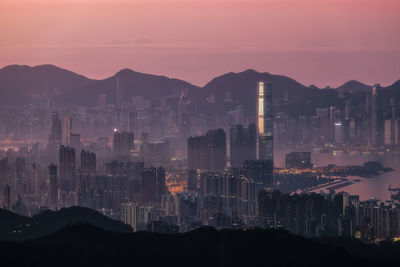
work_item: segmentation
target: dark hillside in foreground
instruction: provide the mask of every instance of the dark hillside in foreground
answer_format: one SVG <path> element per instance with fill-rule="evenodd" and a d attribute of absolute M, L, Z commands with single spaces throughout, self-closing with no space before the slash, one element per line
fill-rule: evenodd
<path fill-rule="evenodd" d="M 72 207 L 70 208 L 64 208 L 57 211 L 53 211 L 47 210 L 33 217 L 27 217 L 18 215 L 9 211 L 0 209 L 0 240 L 13 240 L 17 241 L 22 240 L 26 240 L 41 237 L 51 234 L 65 227 L 83 223 L 88 223 L 102 229 L 114 232 L 123 232 L 127 233 L 132 232 L 132 228 L 130 226 L 123 223 L 109 218 L 94 210 L 81 207 Z"/>
<path fill-rule="evenodd" d="M 107 232 L 88 225 L 77 225 L 62 230 L 49 236 L 31 241 L 19 242 L 0 242 L 0 255 L 3 266 L 134 266 L 270 266 L 400 266 L 400 246 L 391 244 L 383 247 L 363 244 L 356 240 L 350 242 L 346 240 L 328 240 L 308 239 L 290 234 L 284 231 L 262 230 L 249 230 L 245 231 L 233 230 L 216 231 L 210 228 L 203 228 L 184 234 L 161 234 L 146 232 L 133 233 L 129 234 Z"/>

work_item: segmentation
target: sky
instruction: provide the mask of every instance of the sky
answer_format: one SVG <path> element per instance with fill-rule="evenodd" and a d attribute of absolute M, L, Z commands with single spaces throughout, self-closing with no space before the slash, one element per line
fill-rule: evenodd
<path fill-rule="evenodd" d="M 251 68 L 258 71 L 289 76 L 306 85 L 315 84 L 320 87 L 340 85 L 353 78 L 369 84 L 380 83 L 387 86 L 400 78 L 400 0 L 129 0 L 0 0 L 0 67 L 12 64 L 25 64 L 29 65 L 52 64 L 71 70 L 92 78 L 101 79 L 112 75 L 124 67 L 137 71 L 174 77 L 202 86 L 216 76 L 229 72 L 238 72 Z"/>

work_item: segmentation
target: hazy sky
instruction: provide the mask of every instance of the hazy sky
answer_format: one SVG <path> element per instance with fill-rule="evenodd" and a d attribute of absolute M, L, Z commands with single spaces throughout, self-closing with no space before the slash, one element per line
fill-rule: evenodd
<path fill-rule="evenodd" d="M 215 76 L 231 71 L 237 72 L 250 68 L 271 73 L 287 75 L 307 85 L 312 83 L 322 86 L 330 85 L 336 86 L 350 79 L 357 79 L 370 84 L 374 83 L 391 84 L 400 77 L 400 0 L 163 0 L 0 0 L 0 67 L 10 64 L 22 64 L 35 65 L 48 63 L 69 69 L 93 78 L 106 78 L 124 67 L 138 71 L 165 75 L 183 79 L 201 86 Z"/>

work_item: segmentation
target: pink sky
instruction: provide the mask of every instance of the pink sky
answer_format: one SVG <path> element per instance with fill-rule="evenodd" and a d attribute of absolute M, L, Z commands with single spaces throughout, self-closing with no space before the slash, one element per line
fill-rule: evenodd
<path fill-rule="evenodd" d="M 54 64 L 94 78 L 106 78 L 124 67 L 138 71 L 165 75 L 183 79 L 198 85 L 203 85 L 215 76 L 231 71 L 237 72 L 250 68 L 271 73 L 287 75 L 307 85 L 314 83 L 320 86 L 337 86 L 350 79 L 356 79 L 371 84 L 375 83 L 390 84 L 400 78 L 400 0 L 202 0 L 19 0 L 0 0 L 0 67 L 10 64 Z"/>

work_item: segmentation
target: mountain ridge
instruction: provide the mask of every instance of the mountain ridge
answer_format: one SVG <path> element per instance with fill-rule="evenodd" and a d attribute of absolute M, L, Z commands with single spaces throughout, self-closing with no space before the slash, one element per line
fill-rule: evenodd
<path fill-rule="evenodd" d="M 338 98 L 337 93 L 342 94 L 346 92 L 355 93 L 364 92 L 370 90 L 371 86 L 355 80 L 351 80 L 334 89 L 322 89 L 310 86 L 306 86 L 292 78 L 282 75 L 272 74 L 268 72 L 260 72 L 253 69 L 247 69 L 241 72 L 230 72 L 215 77 L 202 87 L 197 86 L 183 80 L 170 77 L 139 72 L 128 68 L 121 69 L 112 76 L 101 79 L 90 79 L 80 74 L 50 64 L 33 66 L 23 65 L 9 65 L 0 69 L 0 104 L 14 105 L 34 103 L 49 96 L 57 103 L 63 105 L 78 105 L 90 107 L 96 106 L 99 95 L 106 94 L 108 103 L 116 103 L 116 80 L 120 77 L 120 85 L 124 91 L 127 101 L 136 96 L 141 96 L 147 99 L 154 100 L 173 95 L 178 96 L 184 89 L 196 104 L 207 106 L 206 98 L 213 94 L 217 103 L 225 103 L 225 99 L 231 95 L 234 101 L 232 105 L 243 105 L 249 114 L 254 114 L 253 108 L 255 105 L 257 81 L 262 80 L 272 82 L 273 86 L 274 96 L 288 100 L 281 105 L 304 105 L 312 99 L 318 99 L 322 96 L 325 105 L 334 105 L 338 101 L 329 98 Z M 400 79 L 391 85 L 384 88 L 390 93 L 397 95 L 400 87 Z M 312 109 L 319 105 L 314 102 L 306 113 L 310 113 Z M 299 107 L 290 107 L 289 112 L 298 112 Z M 281 111 L 286 111 L 284 106 Z"/>
<path fill-rule="evenodd" d="M 264 266 L 267 262 L 269 266 L 398 266 L 400 259 L 398 255 L 400 246 L 392 243 L 370 245 L 354 239 L 336 238 L 306 238 L 292 234 L 283 230 L 264 230 L 258 229 L 236 230 L 218 230 L 208 227 L 199 228 L 186 233 L 172 234 L 165 234 L 148 232 L 126 233 L 109 232 L 86 224 L 79 224 L 72 226 L 68 226 L 49 235 L 32 240 L 20 242 L 12 242 L 0 241 L 0 256 L 4 266 L 151 266 Z"/>
<path fill-rule="evenodd" d="M 32 217 L 28 217 L 16 214 L 6 210 L 0 209 L 0 240 L 12 240 L 17 241 L 33 239 L 51 234 L 67 226 L 70 226 L 81 223 L 91 224 L 98 228 L 104 229 L 109 231 L 122 232 L 132 232 L 132 228 L 128 225 L 122 223 L 122 222 L 113 220 L 92 209 L 80 207 L 72 207 L 68 208 L 63 208 L 57 211 L 46 210 Z"/>

